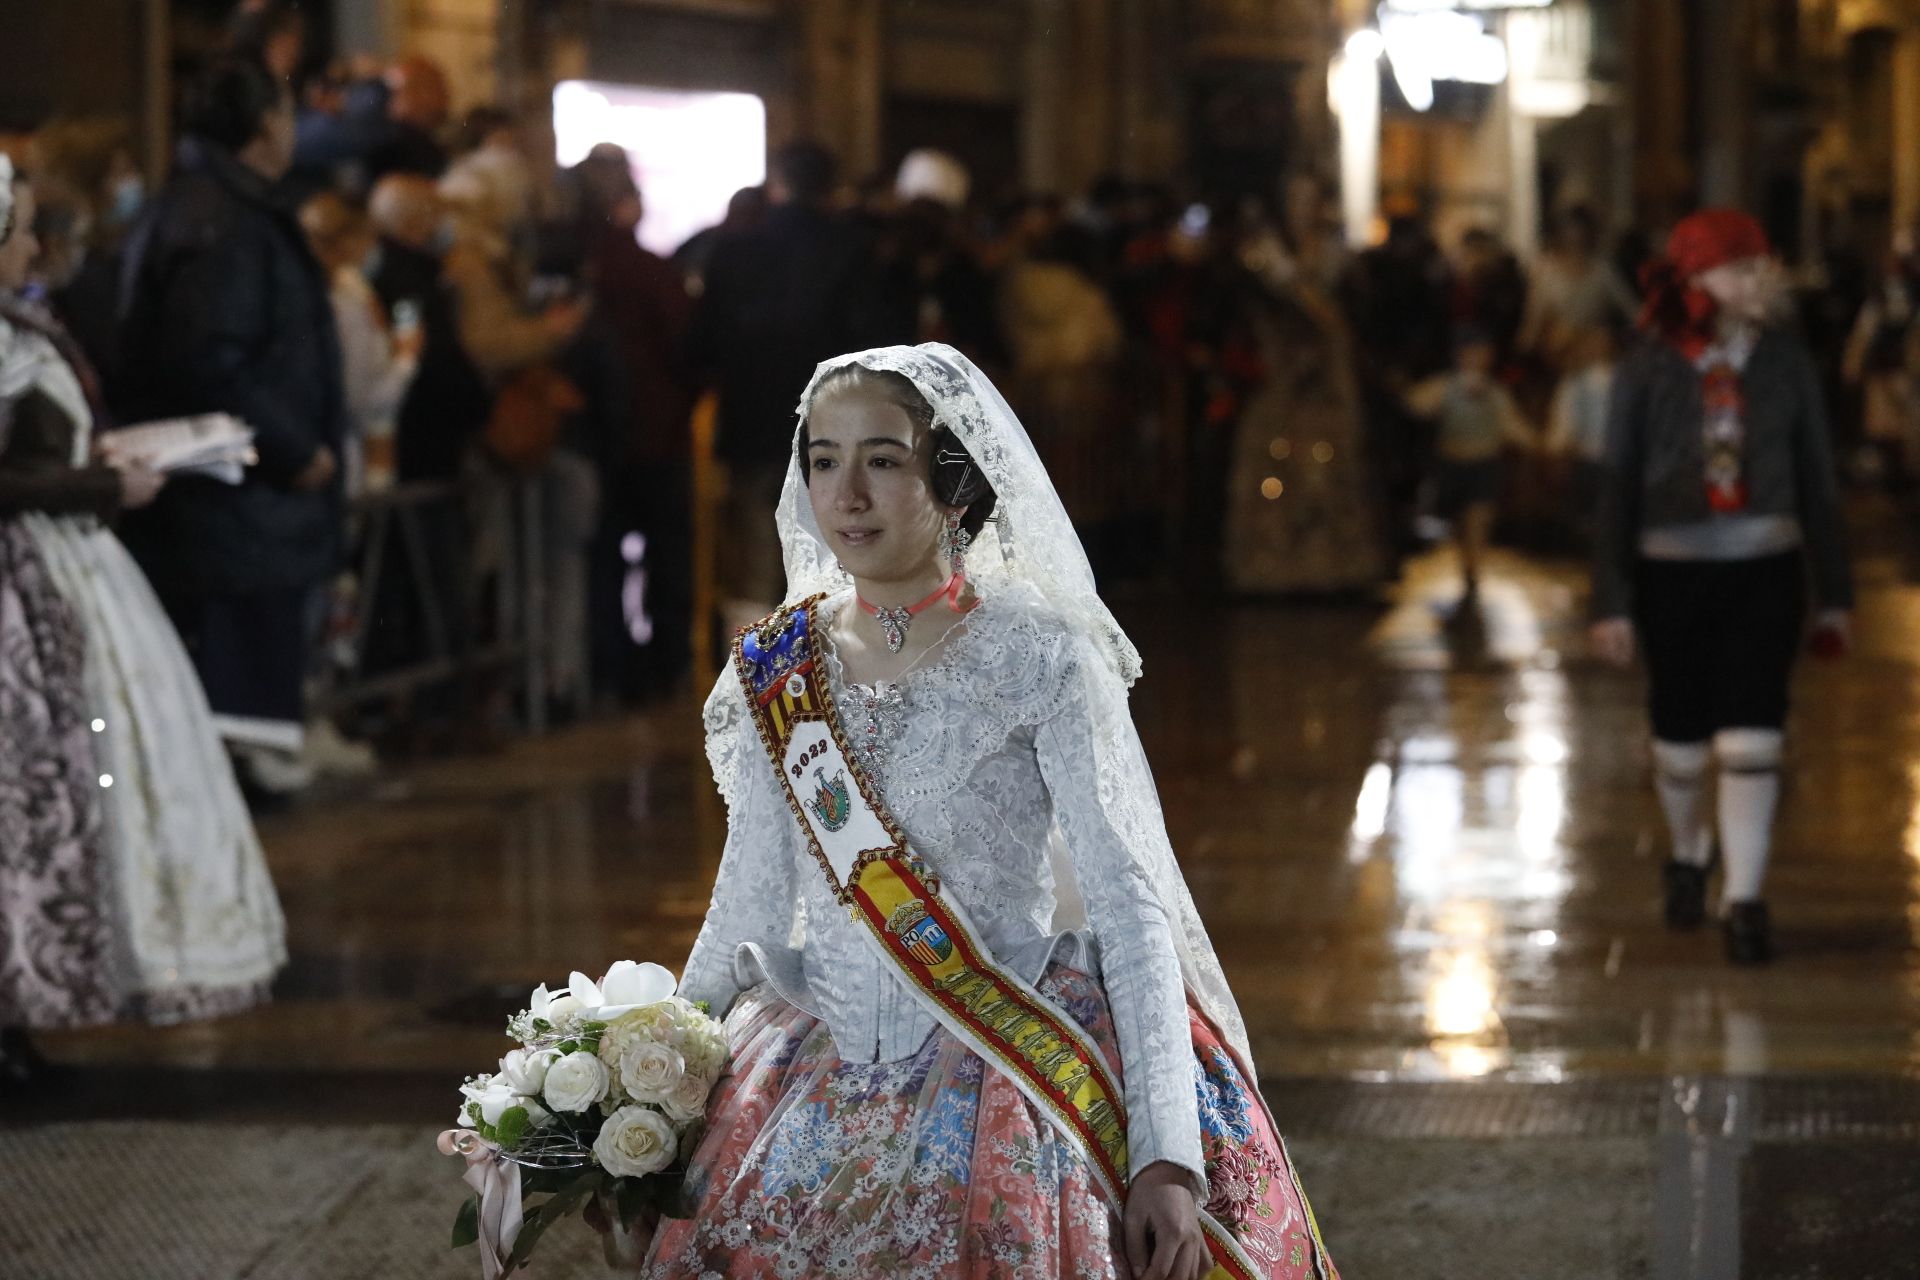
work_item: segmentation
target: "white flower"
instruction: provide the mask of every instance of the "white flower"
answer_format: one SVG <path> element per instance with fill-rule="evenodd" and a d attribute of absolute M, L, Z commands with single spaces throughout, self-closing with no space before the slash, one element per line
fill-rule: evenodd
<path fill-rule="evenodd" d="M 712 1087 L 709 1081 L 689 1072 L 681 1078 L 659 1103 L 668 1117 L 678 1123 L 687 1124 L 699 1119 L 704 1115 L 708 1096 Z"/>
<path fill-rule="evenodd" d="M 670 971 L 656 964 L 623 960 L 614 963 L 598 984 L 577 970 L 570 975 L 569 992 L 579 1003 L 585 1016 L 598 1020 L 610 1019 L 635 1008 L 655 1004 L 670 997 L 677 987 L 677 981 Z"/>
<path fill-rule="evenodd" d="M 526 1012 L 529 1017 L 537 1017 L 551 1024 L 580 1011 L 580 1003 L 566 990 L 548 991 L 546 983 L 541 983 L 526 1000 Z"/>
<path fill-rule="evenodd" d="M 671 1046 L 650 1040 L 639 1039 L 628 1045 L 619 1058 L 619 1080 L 626 1093 L 636 1102 L 662 1104 L 686 1074 L 683 1056 Z"/>
<path fill-rule="evenodd" d="M 616 1111 L 606 1120 L 593 1146 L 594 1155 L 604 1169 L 615 1177 L 641 1177 L 662 1171 L 672 1164 L 677 1151 L 677 1136 L 668 1120 L 657 1112 L 638 1106 L 625 1106 Z"/>
<path fill-rule="evenodd" d="M 717 1079 L 725 1067 L 729 1057 L 728 1043 L 721 1027 L 696 1012 L 694 1016 L 703 1018 L 704 1024 L 691 1028 L 678 1046 L 685 1059 L 689 1073 L 699 1075 L 711 1082 Z"/>
<path fill-rule="evenodd" d="M 482 1122 L 489 1126 L 497 1125 L 502 1115 L 510 1107 L 521 1104 L 524 1100 L 500 1077 L 482 1076 L 462 1086 L 462 1092 L 468 1100 L 479 1104 Z"/>
<path fill-rule="evenodd" d="M 597 1103 L 605 1096 L 610 1080 L 608 1069 L 591 1053 L 580 1051 L 564 1056 L 550 1066 L 545 1076 L 545 1098 L 547 1105 L 560 1112 L 581 1113 Z"/>
<path fill-rule="evenodd" d="M 582 1012 L 582 1005 L 567 989 L 551 993 L 543 982 L 530 994 L 527 1014 L 531 1019 L 544 1020 L 550 1025 L 557 1025 L 565 1019 Z"/>
<path fill-rule="evenodd" d="M 517 1049 L 508 1053 L 501 1061 L 500 1077 L 517 1093 L 530 1097 L 536 1097 L 542 1092 L 549 1069 L 555 1060 L 560 1056 L 556 1050 L 549 1049 L 539 1050 Z"/>

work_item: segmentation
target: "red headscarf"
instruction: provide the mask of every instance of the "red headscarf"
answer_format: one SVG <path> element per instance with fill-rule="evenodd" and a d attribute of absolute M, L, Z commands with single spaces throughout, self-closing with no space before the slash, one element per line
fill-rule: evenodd
<path fill-rule="evenodd" d="M 1758 221 L 1742 211 L 1711 207 L 1693 213 L 1676 225 L 1669 238 L 1665 256 L 1642 269 L 1642 281 L 1647 299 L 1640 318 L 1641 325 L 1663 337 L 1692 359 L 1709 346 L 1716 305 L 1711 296 L 1691 284 L 1694 277 L 1715 267 L 1773 253 L 1770 241 Z"/>

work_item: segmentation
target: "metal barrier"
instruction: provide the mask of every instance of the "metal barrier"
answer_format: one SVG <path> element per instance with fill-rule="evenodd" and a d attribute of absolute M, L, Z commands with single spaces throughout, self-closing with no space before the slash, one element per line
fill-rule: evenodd
<path fill-rule="evenodd" d="M 483 579 L 493 589 L 491 635 L 478 642 L 480 594 L 475 572 L 471 490 L 457 482 L 408 483 L 362 496 L 352 505 L 351 522 L 357 530 L 356 595 L 352 629 L 315 701 L 323 711 L 333 712 L 461 681 L 487 671 L 505 670 L 521 697 L 526 730 L 544 731 L 548 720 L 544 585 L 542 579 L 542 495 L 537 480 L 503 480 L 495 496 L 504 501 L 495 526 L 497 559 Z M 369 673 L 366 666 L 387 588 L 396 572 L 407 585 L 406 604 L 420 622 L 414 650 L 403 664 Z"/>

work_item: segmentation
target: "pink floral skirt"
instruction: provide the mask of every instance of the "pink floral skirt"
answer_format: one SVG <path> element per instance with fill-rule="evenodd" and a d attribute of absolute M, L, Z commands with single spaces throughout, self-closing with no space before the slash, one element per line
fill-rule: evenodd
<path fill-rule="evenodd" d="M 1119 1227 L 1081 1158 L 1015 1086 L 940 1027 L 914 1056 L 887 1064 L 844 1063 L 826 1026 L 763 985 L 741 996 L 727 1020 L 734 1061 L 709 1102 L 709 1126 L 689 1164 L 690 1218 L 662 1221 L 642 1270 L 654 1280 L 829 1277 L 919 1280 L 1130 1280 Z M 1319 1242 L 1304 1193 L 1263 1101 L 1218 1033 L 1197 1009 L 1189 1008 L 1201 1139 L 1210 1185 L 1206 1211 L 1236 1239 L 1253 1273 L 1267 1280 L 1340 1280 Z M 1117 1036 L 1101 983 L 1079 970 L 1055 963 L 1038 984 L 1038 990 L 1086 1030 L 1120 1080 Z"/>
<path fill-rule="evenodd" d="M 735 1060 L 709 1105 L 710 1126 L 692 1158 L 688 1189 L 694 1216 L 662 1221 L 643 1272 L 656 1280 L 823 1277 L 966 1280 L 1123 1280 L 1128 1274 L 1117 1224 L 1083 1162 L 1016 1088 L 941 1028 L 911 1058 L 876 1064 L 842 1062 L 826 1025 L 762 985 L 742 996 L 727 1019 Z M 1112 1065 L 1120 1062 L 1114 1026 L 1099 982 L 1076 970 L 1056 964 L 1038 988 L 1086 1029 Z"/>

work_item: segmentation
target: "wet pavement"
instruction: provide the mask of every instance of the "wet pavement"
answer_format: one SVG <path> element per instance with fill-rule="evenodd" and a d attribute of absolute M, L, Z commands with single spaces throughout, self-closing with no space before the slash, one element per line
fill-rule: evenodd
<path fill-rule="evenodd" d="M 1284 1124 L 1333 1162 L 1334 1202 L 1320 1204 L 1336 1254 L 1347 1222 L 1371 1276 L 1920 1276 L 1920 857 L 1920 588 L 1909 583 L 1890 520 L 1867 513 L 1857 654 L 1802 669 L 1771 892 L 1781 958 L 1767 971 L 1730 970 L 1715 933 L 1671 934 L 1659 924 L 1658 869 L 1665 845 L 1649 782 L 1639 677 L 1600 668 L 1582 657 L 1578 568 L 1498 556 L 1479 600 L 1464 605 L 1444 554 L 1418 560 L 1391 603 L 1177 607 L 1147 596 L 1116 603 L 1148 659 L 1134 702 L 1179 854 L 1247 1016 L 1256 1054 Z M 503 1015 L 535 983 L 630 956 L 678 965 L 703 914 L 724 830 L 691 702 L 629 721 L 591 725 L 484 757 L 425 765 L 263 828 L 289 919 L 293 959 L 273 1007 L 213 1025 L 162 1030 L 119 1028 L 49 1041 L 61 1059 L 88 1065 L 78 1091 L 48 1116 L 272 1114 L 300 1070 L 332 1079 L 344 1120 L 433 1122 L 434 1084 L 491 1064 Z M 1562 1263 L 1431 1258 L 1389 1248 L 1371 1225 L 1483 1213 L 1494 1231 L 1521 1175 L 1541 1182 L 1511 1212 L 1549 1215 L 1520 1236 L 1559 1230 L 1595 1246 Z M 119 1091 L 153 1068 L 222 1068 L 209 1089 Z M 1599 1185 L 1605 1204 L 1637 1206 L 1636 1226 L 1605 1227 Z M 1394 1177 L 1364 1178 L 1359 1159 L 1393 1161 Z M 1513 1159 L 1502 1191 L 1487 1180 L 1504 1148 Z"/>

